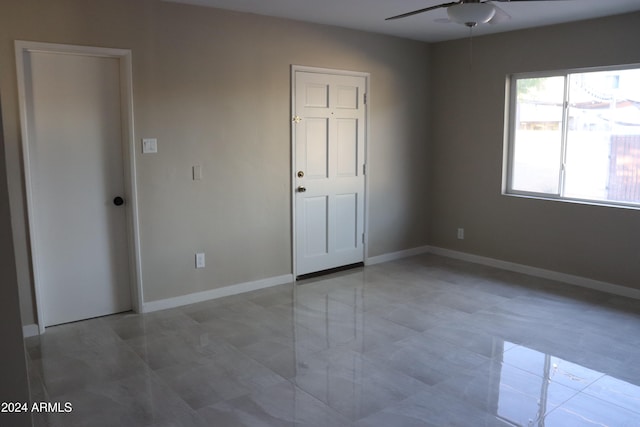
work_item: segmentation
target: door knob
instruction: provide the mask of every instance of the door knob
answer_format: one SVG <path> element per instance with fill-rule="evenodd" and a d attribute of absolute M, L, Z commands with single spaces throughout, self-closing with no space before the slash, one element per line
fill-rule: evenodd
<path fill-rule="evenodd" d="M 302 186 L 298 186 L 300 187 L 297 187 L 297 191 L 300 192 L 306 192 L 306 187 Z"/>
<path fill-rule="evenodd" d="M 125 202 L 123 198 L 119 196 L 116 196 L 113 200 L 113 204 L 116 206 L 120 206 L 124 204 L 124 202 Z"/>
<path fill-rule="evenodd" d="M 304 177 L 304 172 L 302 171 L 298 171 L 297 173 L 297 177 L 302 178 Z"/>

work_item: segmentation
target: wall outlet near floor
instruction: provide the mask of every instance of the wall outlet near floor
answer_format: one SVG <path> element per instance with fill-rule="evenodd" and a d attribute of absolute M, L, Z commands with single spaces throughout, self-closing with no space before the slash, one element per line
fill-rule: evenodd
<path fill-rule="evenodd" d="M 196 253 L 195 256 L 195 268 L 198 269 L 205 268 L 205 254 L 203 253 Z"/>
<path fill-rule="evenodd" d="M 458 228 L 457 231 L 457 239 L 462 240 L 464 240 L 464 228 Z"/>

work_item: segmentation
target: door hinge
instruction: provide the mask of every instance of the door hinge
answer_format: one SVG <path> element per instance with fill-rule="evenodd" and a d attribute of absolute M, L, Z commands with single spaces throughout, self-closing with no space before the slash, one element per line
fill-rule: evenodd
<path fill-rule="evenodd" d="M 363 164 L 362 169 L 363 176 L 364 175 L 366 175 L 366 164 Z"/>
<path fill-rule="evenodd" d="M 362 243 L 365 244 L 365 235 L 366 234 L 362 233 Z"/>
<path fill-rule="evenodd" d="M 367 95 L 368 94 L 364 93 L 364 101 L 363 101 L 366 106 L 367 103 Z"/>

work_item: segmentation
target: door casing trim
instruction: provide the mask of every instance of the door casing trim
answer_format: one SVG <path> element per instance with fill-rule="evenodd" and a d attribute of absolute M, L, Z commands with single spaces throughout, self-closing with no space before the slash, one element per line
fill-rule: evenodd
<path fill-rule="evenodd" d="M 19 110 L 22 140 L 23 168 L 27 207 L 28 240 L 31 246 L 30 255 L 38 329 L 40 334 L 46 332 L 41 301 L 42 293 L 40 286 L 38 262 L 35 249 L 38 244 L 34 229 L 35 219 L 33 215 L 34 204 L 29 153 L 30 141 L 26 92 L 25 68 L 24 64 L 26 53 L 39 52 L 117 58 L 120 66 L 121 115 L 122 133 L 124 182 L 127 212 L 127 234 L 129 258 L 129 268 L 132 308 L 139 313 L 143 305 L 143 297 L 137 193 L 136 176 L 133 103 L 132 56 L 131 50 L 37 42 L 16 40 L 15 47 Z"/>
<path fill-rule="evenodd" d="M 294 280 L 297 278 L 296 263 L 296 226 L 295 222 L 296 214 L 294 189 L 296 185 L 296 169 L 295 128 L 292 121 L 295 109 L 296 72 L 305 72 L 359 77 L 363 77 L 365 80 L 366 103 L 364 105 L 365 110 L 364 114 L 365 118 L 364 153 L 366 169 L 364 176 L 364 221 L 363 228 L 364 232 L 363 253 L 363 262 L 368 259 L 369 226 L 369 194 L 370 190 L 369 177 L 371 170 L 369 159 L 368 139 L 370 133 L 369 129 L 370 123 L 369 117 L 370 93 L 370 73 L 345 70 L 296 65 L 291 65 L 291 93 L 290 116 L 291 164 L 290 173 L 291 215 L 290 219 L 291 223 L 291 269 L 293 274 Z"/>

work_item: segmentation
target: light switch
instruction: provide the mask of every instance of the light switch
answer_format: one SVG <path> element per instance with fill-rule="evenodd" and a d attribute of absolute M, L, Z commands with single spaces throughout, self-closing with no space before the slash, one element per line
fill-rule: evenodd
<path fill-rule="evenodd" d="M 192 169 L 193 171 L 193 180 L 196 181 L 202 180 L 202 166 L 199 164 L 195 164 Z"/>
<path fill-rule="evenodd" d="M 142 152 L 146 154 L 153 153 L 157 153 L 157 139 L 155 138 L 146 138 L 142 139 Z"/>

